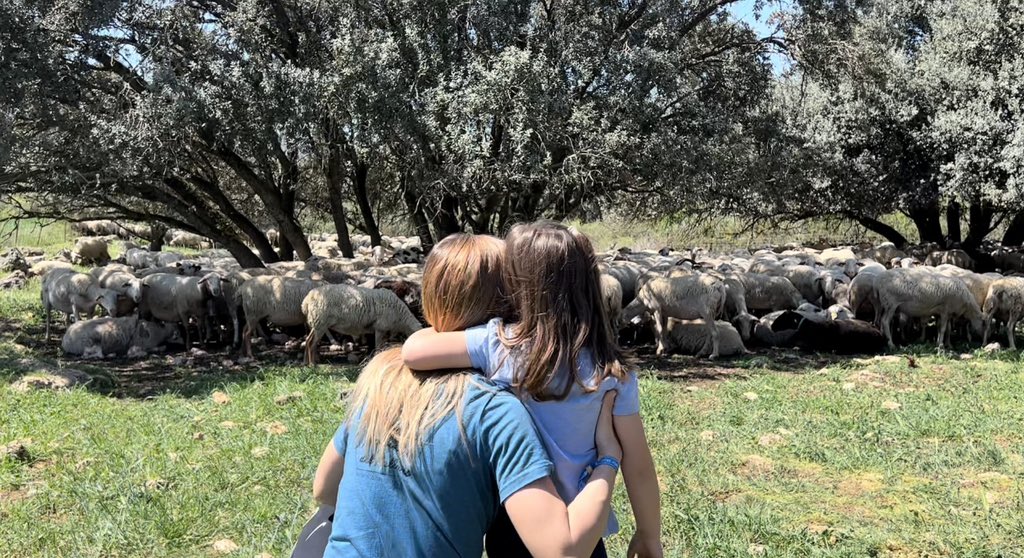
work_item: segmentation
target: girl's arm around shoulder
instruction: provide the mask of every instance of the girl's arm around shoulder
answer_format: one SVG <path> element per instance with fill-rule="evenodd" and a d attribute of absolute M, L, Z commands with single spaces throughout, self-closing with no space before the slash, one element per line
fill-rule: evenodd
<path fill-rule="evenodd" d="M 438 332 L 432 328 L 422 329 L 412 334 L 403 345 L 402 354 L 404 364 L 414 370 L 420 371 L 439 370 L 455 368 L 478 368 L 486 373 L 488 361 L 486 350 L 488 332 L 486 326 L 478 326 L 465 331 Z"/>
<path fill-rule="evenodd" d="M 641 417 L 639 413 L 613 417 L 615 430 L 620 439 L 623 449 L 622 472 L 631 506 L 634 514 L 637 529 L 629 544 L 627 554 L 627 558 L 662 558 L 660 506 L 660 490 L 655 467 Z"/>

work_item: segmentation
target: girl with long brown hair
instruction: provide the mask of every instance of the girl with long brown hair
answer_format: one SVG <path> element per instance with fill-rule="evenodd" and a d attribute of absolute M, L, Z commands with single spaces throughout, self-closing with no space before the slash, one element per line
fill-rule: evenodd
<path fill-rule="evenodd" d="M 349 397 L 347 417 L 325 449 L 314 482 L 314 497 L 324 505 L 337 505 L 325 558 L 380 556 L 412 557 L 481 556 L 484 534 L 502 505 L 534 556 L 588 556 L 594 549 L 606 524 L 621 447 L 613 431 L 611 411 L 615 396 L 607 398 L 598 428 L 590 434 L 606 459 L 593 471 L 579 496 L 568 506 L 560 499 L 550 474 L 552 465 L 525 408 L 515 396 L 492 382 L 462 369 L 428 374 L 414 373 L 403 365 L 398 347 L 381 352 L 366 365 Z M 467 327 L 503 313 L 502 242 L 494 237 L 457 235 L 439 242 L 428 258 L 424 276 L 423 314 L 437 331 L 449 331 Z"/>
<path fill-rule="evenodd" d="M 555 466 L 556 487 L 564 501 L 569 502 L 580 493 L 579 479 L 600 455 L 592 436 L 601 411 L 602 395 L 614 389 L 618 394 L 613 412 L 615 427 L 624 445 L 623 473 L 638 528 L 629 545 L 628 556 L 661 558 L 660 494 L 655 470 L 639 413 L 639 394 L 636 374 L 625 371 L 613 330 L 602 306 L 598 260 L 588 237 L 557 222 L 543 221 L 513 226 L 505 241 L 505 272 L 512 315 L 492 319 L 484 325 L 461 331 L 420 330 L 409 338 L 402 349 L 405 365 L 419 371 L 466 367 L 474 367 L 499 384 L 511 386 L 526 404 Z M 529 549 L 517 538 L 509 521 L 500 516 L 488 534 L 486 545 L 489 557 L 529 556 Z M 606 534 L 614 533 L 619 527 L 612 513 Z M 603 544 L 599 544 L 594 556 L 604 556 Z"/>

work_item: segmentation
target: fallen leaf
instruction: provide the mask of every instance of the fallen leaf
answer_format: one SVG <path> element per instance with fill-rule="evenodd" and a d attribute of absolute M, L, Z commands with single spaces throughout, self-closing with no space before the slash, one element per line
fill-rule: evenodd
<path fill-rule="evenodd" d="M 157 491 L 165 489 L 169 486 L 169 482 L 164 479 L 150 479 L 145 482 L 144 485 L 146 491 Z"/>
<path fill-rule="evenodd" d="M 793 435 L 793 432 L 785 428 L 781 427 L 777 429 L 778 434 L 782 435 L 783 436 L 789 436 Z"/>
<path fill-rule="evenodd" d="M 855 389 L 856 385 L 855 383 L 851 382 L 846 382 L 841 385 L 843 390 L 848 391 Z"/>
<path fill-rule="evenodd" d="M 212 395 L 212 399 L 216 404 L 220 405 L 224 405 L 230 402 L 232 398 L 225 393 L 221 391 L 215 391 Z"/>
<path fill-rule="evenodd" d="M 750 401 L 754 401 L 758 399 L 759 395 L 753 392 L 745 392 L 743 395 L 744 398 Z"/>
<path fill-rule="evenodd" d="M 773 433 L 769 433 L 759 437 L 758 441 L 758 445 L 763 446 L 774 446 L 779 445 L 785 443 L 785 438 L 778 434 Z"/>
<path fill-rule="evenodd" d="M 288 432 L 287 426 L 282 423 L 278 421 L 274 421 L 267 425 L 266 430 L 269 434 L 276 435 L 280 435 Z"/>
<path fill-rule="evenodd" d="M 230 421 L 224 421 L 219 424 L 219 426 L 226 429 L 230 429 L 234 428 L 238 426 L 237 423 Z"/>
<path fill-rule="evenodd" d="M 712 441 L 717 437 L 717 433 L 709 430 L 705 430 L 699 434 L 699 438 L 703 441 Z"/>
<path fill-rule="evenodd" d="M 239 547 L 236 543 L 229 539 L 221 539 L 212 543 L 212 547 L 215 552 L 222 555 L 230 554 L 238 550 Z"/>
<path fill-rule="evenodd" d="M 197 432 L 193 434 L 193 440 L 197 441 L 201 441 L 205 439 L 205 434 L 202 432 Z"/>
<path fill-rule="evenodd" d="M 292 393 L 279 396 L 274 399 L 274 403 L 278 405 L 285 405 L 292 402 L 304 397 L 304 392 L 294 392 Z"/>
<path fill-rule="evenodd" d="M 748 550 L 749 554 L 755 556 L 759 556 L 765 554 L 766 550 L 765 545 L 759 544 L 753 544 L 753 543 L 749 545 Z"/>
<path fill-rule="evenodd" d="M 256 447 L 251 450 L 251 455 L 256 458 L 260 458 L 264 457 L 270 453 L 270 449 L 266 447 Z"/>
<path fill-rule="evenodd" d="M 881 404 L 883 409 L 890 410 L 897 410 L 901 408 L 901 404 L 897 402 L 893 401 L 886 401 Z"/>

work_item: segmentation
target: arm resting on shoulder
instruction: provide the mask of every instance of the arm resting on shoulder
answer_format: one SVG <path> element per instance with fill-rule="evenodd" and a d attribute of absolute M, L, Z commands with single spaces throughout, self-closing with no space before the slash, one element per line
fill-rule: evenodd
<path fill-rule="evenodd" d="M 631 558 L 637 556 L 644 558 L 660 558 L 663 554 L 661 543 L 660 490 L 654 463 L 646 437 L 641 416 L 637 414 L 613 417 L 614 427 L 623 448 L 622 474 L 636 522 L 637 530 L 630 543 L 627 555 Z"/>
<path fill-rule="evenodd" d="M 559 557 L 590 557 L 607 526 L 616 472 L 608 466 L 599 466 L 594 471 L 587 485 L 567 508 L 559 496 L 550 477 L 533 482 L 507 498 L 504 505 L 513 524 L 532 556 L 536 558 Z"/>
<path fill-rule="evenodd" d="M 426 328 L 413 333 L 405 342 L 402 349 L 402 357 L 405 365 L 414 370 L 420 371 L 439 370 L 455 368 L 468 368 L 472 366 L 466 342 L 466 335 L 463 331 L 449 332 L 438 332 L 431 328 Z"/>
<path fill-rule="evenodd" d="M 325 449 L 315 474 L 313 485 L 313 494 L 316 501 L 322 505 L 336 506 L 339 487 L 343 475 L 344 463 L 344 457 L 338 454 L 332 440 Z"/>

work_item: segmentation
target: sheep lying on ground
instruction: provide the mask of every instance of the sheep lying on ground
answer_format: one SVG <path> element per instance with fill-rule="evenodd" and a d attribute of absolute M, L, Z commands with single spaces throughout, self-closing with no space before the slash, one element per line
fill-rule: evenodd
<path fill-rule="evenodd" d="M 70 321 L 78 321 L 80 314 L 84 313 L 88 317 L 92 317 L 98 304 L 109 312 L 116 311 L 117 293 L 103 288 L 89 275 L 64 269 L 56 269 L 44 276 L 42 281 L 41 298 L 45 315 L 45 339 L 48 343 L 50 339 L 51 311 L 55 309 L 66 314 Z"/>
<path fill-rule="evenodd" d="M 51 271 L 56 269 L 73 270 L 73 265 L 72 263 L 59 260 L 44 260 L 32 264 L 28 272 L 28 277 L 45 276 Z"/>
<path fill-rule="evenodd" d="M 90 237 L 82 237 L 77 239 L 72 252 L 72 262 L 81 265 L 106 265 L 111 259 L 108 250 L 108 245 L 106 241 L 100 238 Z"/>
<path fill-rule="evenodd" d="M 713 340 L 708 331 L 706 324 L 701 320 L 678 320 L 674 318 L 668 318 L 667 348 L 669 352 L 699 356 L 708 356 L 714 351 Z M 746 352 L 740 334 L 730 323 L 719 320 L 716 324 L 718 335 L 718 355 L 723 356 L 735 356 Z"/>
<path fill-rule="evenodd" d="M 882 329 L 891 349 L 895 348 L 891 329 L 893 320 L 899 311 L 911 318 L 928 318 L 932 316 L 939 316 L 939 332 L 937 344 L 940 349 L 947 345 L 951 319 L 963 317 L 968 320 L 977 334 L 982 335 L 982 315 L 973 295 L 962 280 L 946 276 L 928 268 L 891 269 L 879 276 L 876 285 L 879 302 L 882 308 Z"/>
<path fill-rule="evenodd" d="M 143 281 L 143 294 L 139 309 L 140 316 L 144 318 L 152 317 L 166 322 L 181 323 L 185 330 L 186 349 L 191 346 L 189 327 L 190 319 L 195 317 L 201 339 L 205 341 L 206 321 L 208 314 L 208 301 L 220 296 L 221 292 L 221 278 L 214 272 L 200 278 L 168 274 L 157 274 L 146 277 Z"/>
<path fill-rule="evenodd" d="M 311 290 L 302 301 L 301 309 L 310 330 L 305 342 L 306 363 L 313 366 L 318 360 L 318 346 L 321 338 L 329 331 L 355 336 L 371 333 L 375 334 L 375 346 L 381 346 L 387 333 L 396 333 L 408 336 L 423 327 L 399 296 L 386 289 L 369 289 L 347 285 L 324 285 Z"/>
<path fill-rule="evenodd" d="M 238 287 L 236 297 L 240 301 L 246 320 L 246 324 L 242 334 L 243 353 L 248 357 L 252 357 L 252 334 L 260 332 L 259 322 L 264 319 L 279 326 L 296 326 L 304 324 L 306 320 L 302 310 L 303 301 L 310 291 L 322 285 L 320 282 L 304 279 L 270 276 L 258 276 L 245 281 Z"/>
<path fill-rule="evenodd" d="M 991 283 L 984 305 L 984 324 L 983 343 L 987 345 L 993 320 L 997 318 L 1002 319 L 1005 323 L 1008 345 L 1011 350 L 1015 350 L 1015 330 L 1017 322 L 1024 314 L 1024 278 L 1013 277 L 996 280 Z"/>
<path fill-rule="evenodd" d="M 89 357 L 120 356 L 132 356 L 151 352 L 168 343 L 180 343 L 181 339 L 176 326 L 170 322 L 162 324 L 138 319 L 134 317 L 126 318 L 101 318 L 79 321 L 68 328 L 62 340 L 62 347 L 65 354 Z"/>
<path fill-rule="evenodd" d="M 925 260 L 925 265 L 930 266 L 936 266 L 944 264 L 949 264 L 954 265 L 960 268 L 969 270 L 974 269 L 975 262 L 965 251 L 958 249 L 952 249 L 954 250 L 930 252 Z"/>
<path fill-rule="evenodd" d="M 665 332 L 668 318 L 687 319 L 703 319 L 712 341 L 712 350 L 709 358 L 716 358 L 719 353 L 719 346 L 716 319 L 724 310 L 727 293 L 725 282 L 708 275 L 694 275 L 688 277 L 654 278 L 644 283 L 637 293 L 637 300 L 653 315 L 655 332 L 658 339 L 657 355 L 662 355 L 665 351 Z"/>
<path fill-rule="evenodd" d="M 867 322 L 854 319 L 818 321 L 807 319 L 802 319 L 799 324 L 793 339 L 797 347 L 804 350 L 830 352 L 838 354 L 850 354 L 877 353 L 883 351 L 886 345 L 886 338 L 879 329 Z"/>

